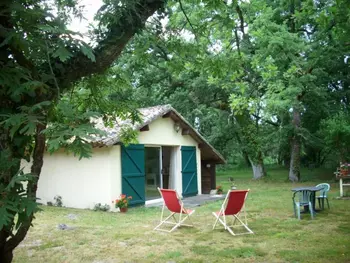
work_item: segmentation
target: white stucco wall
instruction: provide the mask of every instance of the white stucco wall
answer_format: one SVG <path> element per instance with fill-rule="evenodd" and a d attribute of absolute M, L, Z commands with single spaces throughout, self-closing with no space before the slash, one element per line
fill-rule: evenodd
<path fill-rule="evenodd" d="M 54 195 L 58 195 L 62 196 L 63 205 L 67 207 L 84 208 L 92 208 L 97 203 L 107 204 L 112 205 L 111 201 L 117 198 L 121 193 L 121 146 L 115 145 L 110 147 L 94 148 L 92 158 L 79 160 L 78 158 L 61 151 L 54 153 L 53 155 L 45 154 L 43 167 L 38 186 L 37 196 L 42 200 L 38 201 L 45 204 L 49 201 L 53 202 Z M 200 150 L 196 141 L 189 135 L 182 135 L 181 130 L 177 133 L 174 129 L 174 123 L 172 119 L 160 117 L 149 125 L 150 131 L 139 132 L 138 139 L 139 143 L 151 146 L 174 146 L 174 154 L 172 154 L 174 161 L 175 178 L 172 178 L 172 182 L 180 195 L 182 192 L 182 180 L 181 146 L 196 146 L 197 165 L 198 194 L 201 194 L 201 163 Z M 23 162 L 24 166 L 31 166 L 27 163 Z"/>
<path fill-rule="evenodd" d="M 54 153 L 53 155 L 45 154 L 44 159 L 44 163 L 38 185 L 37 196 L 42 200 L 38 201 L 45 204 L 49 201 L 53 201 L 54 196 L 58 195 L 62 196 L 63 205 L 67 207 L 84 208 L 92 208 L 97 203 L 107 204 L 111 205 L 111 169 L 111 165 L 109 156 L 111 147 L 105 147 L 101 148 L 93 148 L 93 158 L 79 160 L 78 158 L 61 151 Z"/>
<path fill-rule="evenodd" d="M 199 144 L 189 135 L 182 135 L 181 130 L 178 132 L 175 131 L 174 126 L 174 121 L 170 118 L 164 118 L 160 117 L 152 122 L 149 126 L 149 131 L 140 132 L 138 136 L 138 140 L 140 144 L 160 145 L 173 146 L 178 146 L 182 145 L 189 146 L 196 146 Z"/>
<path fill-rule="evenodd" d="M 139 143 L 147 145 L 172 146 L 196 146 L 197 170 L 198 194 L 201 194 L 201 159 L 200 150 L 198 147 L 198 143 L 189 135 L 182 135 L 181 129 L 177 133 L 174 128 L 174 121 L 170 118 L 164 118 L 160 117 L 149 125 L 149 131 L 144 131 L 139 133 L 138 138 Z M 181 157 L 181 147 L 177 147 L 176 162 L 176 168 L 175 189 L 179 192 L 177 193 L 182 193 L 182 176 L 181 172 L 182 168 Z"/>
<path fill-rule="evenodd" d="M 109 163 L 110 183 L 109 187 L 111 195 L 111 196 L 110 200 L 114 200 L 118 198 L 122 192 L 122 188 L 121 183 L 122 185 L 121 174 L 121 147 L 120 145 L 117 145 L 110 147 L 109 156 Z M 115 208 L 111 206 L 112 210 L 116 210 Z"/>

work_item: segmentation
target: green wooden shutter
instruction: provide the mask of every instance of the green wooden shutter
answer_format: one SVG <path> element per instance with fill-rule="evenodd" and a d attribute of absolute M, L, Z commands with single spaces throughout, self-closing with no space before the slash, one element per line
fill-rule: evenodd
<path fill-rule="evenodd" d="M 130 205 L 139 205 L 145 203 L 145 160 L 144 145 L 138 144 L 126 146 L 121 145 L 121 153 L 122 175 L 122 193 L 128 196 L 132 196 L 132 200 L 130 201 Z"/>
<path fill-rule="evenodd" d="M 197 175 L 197 168 L 196 151 L 196 147 L 192 146 L 182 146 L 181 148 L 182 162 L 182 191 L 183 191 L 182 195 L 185 196 L 191 196 L 196 195 L 198 194 Z"/>

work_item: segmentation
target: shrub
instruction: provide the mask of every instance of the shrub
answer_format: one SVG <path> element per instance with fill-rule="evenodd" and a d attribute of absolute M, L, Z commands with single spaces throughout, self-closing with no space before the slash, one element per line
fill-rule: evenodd
<path fill-rule="evenodd" d="M 110 206 L 107 204 L 102 205 L 101 203 L 97 203 L 97 205 L 96 203 L 93 209 L 95 211 L 108 211 L 110 210 Z"/>
<path fill-rule="evenodd" d="M 62 207 L 63 205 L 62 197 L 60 195 L 56 195 L 54 198 L 55 201 L 54 206 L 58 207 Z"/>
<path fill-rule="evenodd" d="M 50 201 L 49 201 L 46 203 L 48 207 L 49 206 L 63 207 L 63 205 L 62 196 L 58 195 L 57 194 L 54 198 L 54 202 Z"/>

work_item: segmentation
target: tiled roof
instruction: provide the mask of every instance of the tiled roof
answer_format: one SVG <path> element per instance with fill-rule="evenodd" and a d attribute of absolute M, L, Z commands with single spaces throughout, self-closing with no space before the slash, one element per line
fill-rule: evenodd
<path fill-rule="evenodd" d="M 96 128 L 103 130 L 107 134 L 101 137 L 97 137 L 93 144 L 109 146 L 113 145 L 120 142 L 120 138 L 123 131 L 130 129 L 136 131 L 149 124 L 158 118 L 161 117 L 170 112 L 174 113 L 178 119 L 186 125 L 191 131 L 193 136 L 195 136 L 197 141 L 198 140 L 206 146 L 206 149 L 210 151 L 216 158 L 221 163 L 225 163 L 224 158 L 206 141 L 204 137 L 187 122 L 172 106 L 168 104 L 166 105 L 161 105 L 145 108 L 139 109 L 140 115 L 142 121 L 138 122 L 132 123 L 132 120 L 128 119 L 124 120 L 116 119 L 114 125 L 111 127 L 108 126 L 106 127 L 101 119 L 94 120 Z"/>
<path fill-rule="evenodd" d="M 120 141 L 120 137 L 123 131 L 131 128 L 131 129 L 136 131 L 140 129 L 144 126 L 148 124 L 172 110 L 172 107 L 169 105 L 160 105 L 152 107 L 144 108 L 139 109 L 140 115 L 142 121 L 140 122 L 132 123 L 132 120 L 128 119 L 124 120 L 117 119 L 112 127 L 106 127 L 101 119 L 95 120 L 95 127 L 98 128 L 106 133 L 106 135 L 102 137 L 96 138 L 96 142 L 108 146 L 112 145 Z"/>

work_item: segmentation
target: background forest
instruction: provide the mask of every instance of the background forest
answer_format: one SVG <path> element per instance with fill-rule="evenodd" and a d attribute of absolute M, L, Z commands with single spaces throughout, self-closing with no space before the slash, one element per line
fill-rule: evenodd
<path fill-rule="evenodd" d="M 225 157 L 229 164 L 252 167 L 256 179 L 266 175 L 265 164 L 275 163 L 289 168 L 289 180 L 300 181 L 300 166 L 334 168 L 342 161 L 350 160 L 350 117 L 349 113 L 350 93 L 349 87 L 350 75 L 350 27 L 349 4 L 344 1 L 261 1 L 238 2 L 229 1 L 225 4 L 183 3 L 168 4 L 166 11 L 152 19 L 142 34 L 137 35 L 126 48 L 109 78 L 119 75 L 129 85 L 133 100 L 143 107 L 169 103 L 190 121 Z"/>

